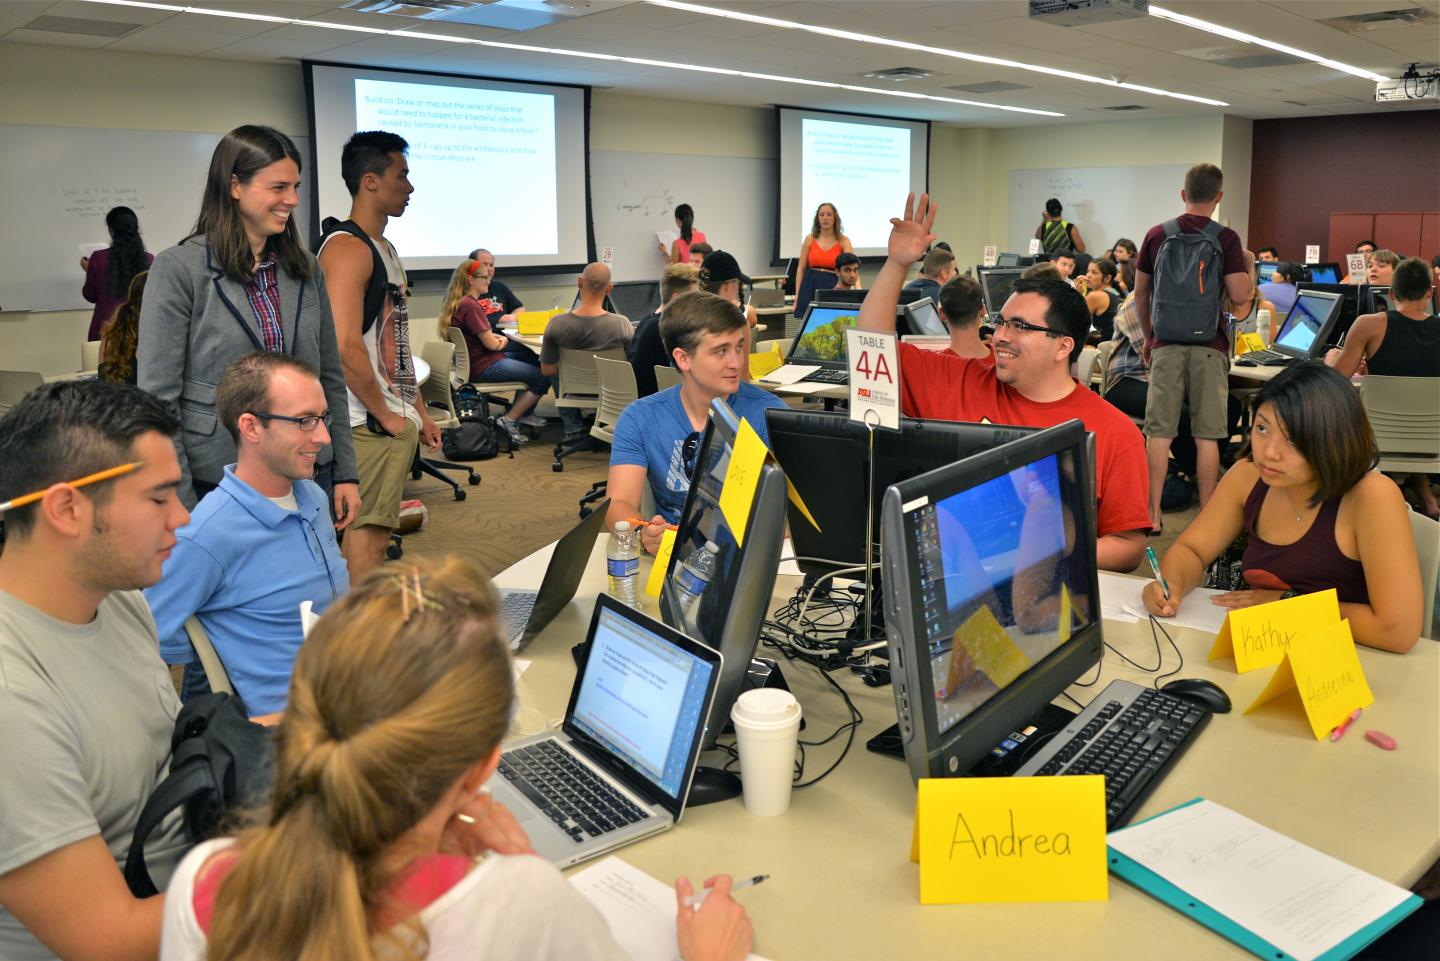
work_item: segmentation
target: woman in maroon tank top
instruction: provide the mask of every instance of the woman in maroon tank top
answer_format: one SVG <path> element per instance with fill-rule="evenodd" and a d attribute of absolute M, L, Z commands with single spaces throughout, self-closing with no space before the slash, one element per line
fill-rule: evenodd
<path fill-rule="evenodd" d="M 1396 484 L 1374 469 L 1378 456 L 1374 436 L 1355 390 L 1344 376 L 1316 361 L 1289 367 L 1260 390 L 1252 403 L 1253 424 L 1247 444 L 1200 514 L 1165 555 L 1160 567 L 1172 594 L 1167 600 L 1157 582 L 1146 586 L 1143 596 L 1148 609 L 1157 616 L 1174 616 L 1183 597 L 1203 581 L 1206 568 L 1243 530 L 1249 536 L 1242 564 L 1247 588 L 1215 596 L 1213 603 L 1234 609 L 1334 588 L 1357 643 L 1402 653 L 1414 646 L 1421 629 L 1422 595 L 1419 568 L 1405 503 Z"/>

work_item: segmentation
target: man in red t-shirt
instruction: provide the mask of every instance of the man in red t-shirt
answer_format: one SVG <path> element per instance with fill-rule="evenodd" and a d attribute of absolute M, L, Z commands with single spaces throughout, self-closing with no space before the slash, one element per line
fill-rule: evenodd
<path fill-rule="evenodd" d="M 1208 502 L 1220 477 L 1219 440 L 1228 439 L 1227 406 L 1230 342 L 1222 307 L 1217 299 L 1218 320 L 1215 337 L 1207 344 L 1173 344 L 1154 337 L 1152 321 L 1153 275 L 1165 232 L 1163 223 L 1148 230 L 1136 264 L 1135 309 L 1146 338 L 1145 359 L 1151 370 L 1144 428 L 1150 483 L 1148 505 L 1156 528 L 1160 526 L 1162 493 L 1171 444 L 1177 434 L 1181 408 L 1188 405 L 1197 454 L 1196 479 L 1201 507 Z M 1186 210 L 1177 220 L 1183 233 L 1203 233 L 1223 196 L 1223 173 L 1213 164 L 1199 164 L 1188 170 L 1181 195 Z M 1231 303 L 1244 303 L 1250 295 L 1250 272 L 1241 240 L 1235 231 L 1224 226 L 1217 237 L 1223 253 L 1222 275 Z"/>
<path fill-rule="evenodd" d="M 1077 417 L 1096 436 L 1097 562 L 1101 569 L 1129 572 L 1140 563 L 1150 522 L 1146 506 L 1147 479 L 1143 438 L 1128 417 L 1072 378 L 1070 366 L 1083 348 L 1091 317 L 1082 295 L 1063 282 L 1049 277 L 1021 279 L 1004 305 L 992 341 L 994 364 L 962 358 L 948 352 L 927 352 L 909 344 L 900 344 L 902 408 L 908 416 L 1046 428 Z M 913 194 L 907 201 L 904 220 L 893 220 L 887 258 L 860 310 L 858 328 L 893 333 L 898 296 L 908 268 L 935 238 L 931 231 L 936 209 L 923 194 L 916 211 Z"/>

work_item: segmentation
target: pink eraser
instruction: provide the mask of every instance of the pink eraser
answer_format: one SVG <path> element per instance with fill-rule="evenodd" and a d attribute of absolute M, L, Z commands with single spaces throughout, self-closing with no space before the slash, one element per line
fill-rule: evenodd
<path fill-rule="evenodd" d="M 1390 736 L 1378 730 L 1367 730 L 1364 737 L 1373 744 L 1385 750 L 1394 750 L 1398 743 Z"/>

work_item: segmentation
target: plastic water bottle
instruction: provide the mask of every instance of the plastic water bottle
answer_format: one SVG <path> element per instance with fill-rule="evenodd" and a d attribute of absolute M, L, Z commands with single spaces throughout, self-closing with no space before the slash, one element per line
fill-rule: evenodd
<path fill-rule="evenodd" d="M 639 553 L 638 532 L 633 531 L 629 522 L 621 521 L 616 524 L 607 547 L 607 570 L 610 595 L 631 607 L 638 606 L 638 587 Z"/>
<path fill-rule="evenodd" d="M 1257 312 L 1257 331 L 1267 348 L 1271 346 L 1270 341 L 1272 318 L 1271 312 L 1266 309 L 1259 309 Z"/>
<path fill-rule="evenodd" d="M 700 598 L 714 574 L 719 547 L 713 542 L 708 540 L 703 546 L 693 551 L 676 572 L 674 577 L 677 602 L 684 614 L 687 626 L 693 629 L 696 625 L 695 610 Z"/>

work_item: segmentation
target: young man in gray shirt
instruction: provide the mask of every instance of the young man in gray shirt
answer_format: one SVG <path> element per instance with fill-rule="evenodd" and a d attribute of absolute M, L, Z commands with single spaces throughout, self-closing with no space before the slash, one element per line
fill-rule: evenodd
<path fill-rule="evenodd" d="M 5 513 L 5 543 L 0 554 L 0 804 L 0 957 L 10 961 L 50 959 L 155 959 L 159 945 L 163 898 L 133 898 L 121 873 L 139 812 L 168 767 L 171 734 L 179 706 L 167 668 L 159 656 L 156 628 L 139 589 L 154 584 L 188 514 L 177 497 L 182 472 L 172 438 L 180 423 L 161 401 L 133 387 L 92 381 L 48 384 L 32 391 L 0 421 L 0 502 L 42 491 L 41 499 Z M 175 818 L 153 835 L 147 849 L 149 869 L 162 888 L 187 845 Z M 135 465 L 117 477 L 80 485 L 81 478 L 121 465 Z"/>

